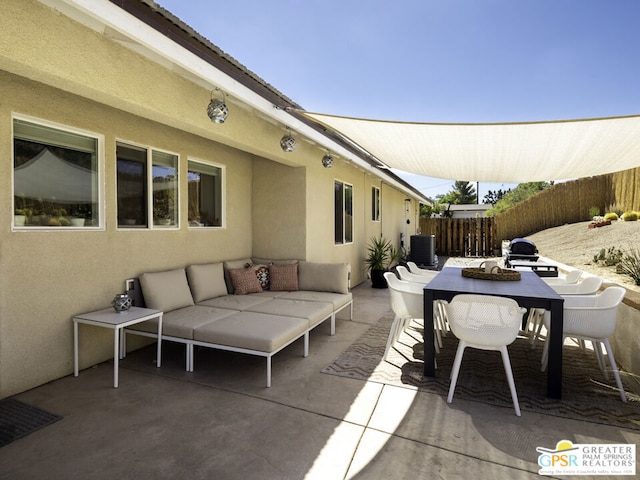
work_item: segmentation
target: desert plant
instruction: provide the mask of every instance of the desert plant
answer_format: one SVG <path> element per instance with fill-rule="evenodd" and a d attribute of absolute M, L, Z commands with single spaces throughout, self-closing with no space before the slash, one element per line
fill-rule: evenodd
<path fill-rule="evenodd" d="M 365 260 L 365 264 L 368 270 L 387 270 L 392 267 L 394 263 L 400 259 L 400 253 L 397 248 L 393 245 L 391 241 L 383 237 L 372 237 L 367 248 L 367 256 Z"/>
<path fill-rule="evenodd" d="M 640 251 L 636 248 L 632 248 L 627 254 L 623 256 L 618 266 L 618 269 L 620 272 L 630 276 L 634 281 L 636 285 L 640 285 Z"/>
<path fill-rule="evenodd" d="M 619 249 L 615 247 L 610 247 L 607 249 L 602 248 L 593 258 L 593 262 L 596 264 L 600 263 L 606 266 L 614 266 L 620 263 L 624 255 L 624 253 Z"/>
<path fill-rule="evenodd" d="M 634 211 L 628 211 L 624 213 L 621 218 L 625 221 L 637 221 L 638 219 L 638 213 Z"/>
<path fill-rule="evenodd" d="M 612 205 L 608 205 L 605 209 L 605 211 L 615 213 L 618 217 L 618 218 L 622 216 L 622 215 L 625 210 L 621 205 L 617 204 L 610 204 Z"/>
<path fill-rule="evenodd" d="M 593 206 L 589 208 L 589 218 L 594 218 L 592 217 L 600 216 L 600 208 L 596 206 Z"/>
<path fill-rule="evenodd" d="M 606 213 L 604 216 L 605 221 L 615 221 L 619 220 L 619 217 L 617 213 L 613 212 L 608 212 L 610 213 Z"/>

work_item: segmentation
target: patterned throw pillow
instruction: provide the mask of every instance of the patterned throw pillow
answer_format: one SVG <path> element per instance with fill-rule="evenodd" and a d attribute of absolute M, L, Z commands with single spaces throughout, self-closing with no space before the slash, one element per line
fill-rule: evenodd
<path fill-rule="evenodd" d="M 270 273 L 269 266 L 262 264 L 252 264 L 257 278 L 263 290 L 270 290 Z"/>
<path fill-rule="evenodd" d="M 228 271 L 230 276 L 234 294 L 241 295 L 252 293 L 258 293 L 262 291 L 262 288 L 256 276 L 255 271 L 252 267 L 241 269 L 232 269 Z"/>
<path fill-rule="evenodd" d="M 273 291 L 298 291 L 298 263 L 286 264 L 281 265 L 273 264 L 270 267 L 270 289 Z"/>

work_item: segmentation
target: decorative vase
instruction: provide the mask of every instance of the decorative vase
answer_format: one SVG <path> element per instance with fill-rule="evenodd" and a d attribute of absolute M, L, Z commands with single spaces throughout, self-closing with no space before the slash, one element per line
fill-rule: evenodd
<path fill-rule="evenodd" d="M 128 311 L 132 304 L 132 300 L 128 294 L 121 293 L 116 295 L 112 301 L 112 305 L 115 311 L 119 313 L 123 313 Z"/>

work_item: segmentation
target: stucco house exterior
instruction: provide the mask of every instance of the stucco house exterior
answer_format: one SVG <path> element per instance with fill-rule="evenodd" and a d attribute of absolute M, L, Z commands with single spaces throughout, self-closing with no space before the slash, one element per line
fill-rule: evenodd
<path fill-rule="evenodd" d="M 150 0 L 3 0 L 0 21 L 0 151 L 1 155 L 0 260 L 0 399 L 73 373 L 72 315 L 107 307 L 115 294 L 124 290 L 124 280 L 146 271 L 157 271 L 195 264 L 250 257 L 351 263 L 351 286 L 367 280 L 363 259 L 369 238 L 383 235 L 399 244 L 401 235 L 415 235 L 420 204 L 430 200 L 347 142 L 298 117 L 292 109 L 299 106 Z M 112 357 L 111 332 L 94 328 L 81 342 L 81 369 Z M 225 123 L 213 123 L 207 115 L 207 104 L 221 96 L 230 111 Z M 287 132 L 296 139 L 297 149 L 284 153 L 279 141 Z M 332 168 L 325 168 L 321 160 L 328 152 L 334 159 Z"/>

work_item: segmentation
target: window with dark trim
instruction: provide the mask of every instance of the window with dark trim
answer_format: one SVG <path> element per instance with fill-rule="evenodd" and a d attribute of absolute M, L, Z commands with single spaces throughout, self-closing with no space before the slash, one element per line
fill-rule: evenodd
<path fill-rule="evenodd" d="M 353 243 L 353 186 L 336 180 L 334 183 L 334 217 L 335 243 L 340 244 Z"/>
<path fill-rule="evenodd" d="M 213 165 L 199 161 L 188 160 L 188 221 L 190 227 L 220 227 L 224 226 L 223 211 L 223 173 L 224 171 L 222 167 Z"/>
<path fill-rule="evenodd" d="M 123 228 L 174 228 L 178 226 L 178 159 L 177 155 L 122 143 L 118 143 L 116 147 L 117 165 L 117 207 L 118 227 Z"/>
<path fill-rule="evenodd" d="M 380 222 L 380 207 L 381 203 L 380 194 L 380 188 L 376 187 L 377 186 L 372 186 L 372 221 Z"/>

